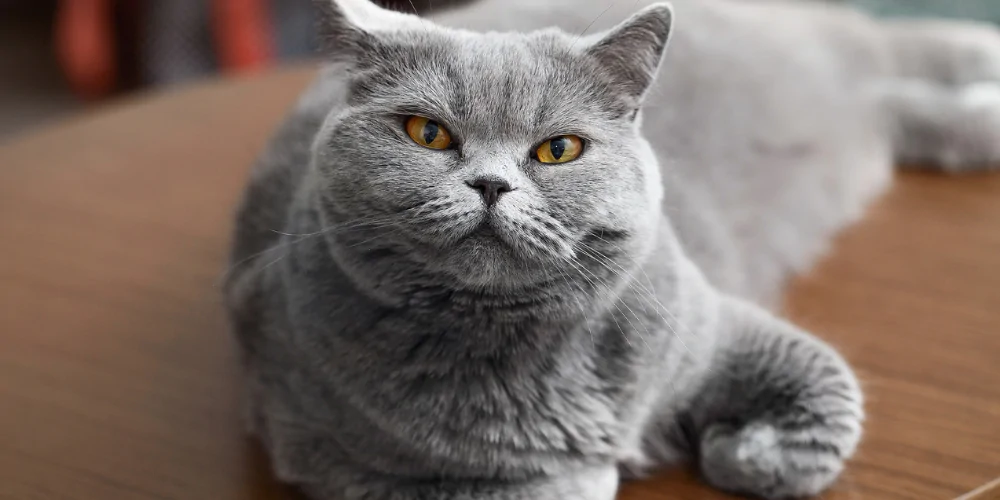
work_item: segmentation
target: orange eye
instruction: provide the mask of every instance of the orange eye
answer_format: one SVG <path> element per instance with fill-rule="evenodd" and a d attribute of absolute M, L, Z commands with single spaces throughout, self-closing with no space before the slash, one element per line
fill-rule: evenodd
<path fill-rule="evenodd" d="M 535 152 L 538 160 L 542 163 L 551 164 L 565 163 L 573 160 L 581 155 L 583 147 L 583 141 L 578 136 L 572 135 L 566 135 L 553 138 L 541 144 Z"/>
<path fill-rule="evenodd" d="M 428 118 L 419 116 L 412 116 L 407 119 L 405 126 L 406 132 L 413 141 L 424 147 L 437 150 L 447 149 L 451 145 L 452 141 L 450 134 L 444 127 Z"/>

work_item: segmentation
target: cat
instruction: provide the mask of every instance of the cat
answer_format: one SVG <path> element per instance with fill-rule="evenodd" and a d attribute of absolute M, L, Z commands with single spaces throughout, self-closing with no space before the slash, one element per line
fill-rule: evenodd
<path fill-rule="evenodd" d="M 854 221 L 889 184 L 897 161 L 953 171 L 986 169 L 1000 161 L 1000 36 L 994 28 L 966 23 L 879 21 L 838 5 L 758 0 L 675 0 L 672 5 L 641 0 L 485 0 L 423 18 L 377 7 L 365 0 L 320 0 L 328 62 L 257 161 L 238 212 L 225 294 L 231 320 L 247 372 L 248 422 L 269 452 L 277 477 L 322 500 L 611 500 L 621 482 L 679 462 L 692 461 L 709 484 L 728 492 L 772 499 L 815 495 L 832 485 L 861 440 L 865 406 L 856 376 L 835 349 L 772 313 L 785 281 L 817 260 L 835 232 Z"/>

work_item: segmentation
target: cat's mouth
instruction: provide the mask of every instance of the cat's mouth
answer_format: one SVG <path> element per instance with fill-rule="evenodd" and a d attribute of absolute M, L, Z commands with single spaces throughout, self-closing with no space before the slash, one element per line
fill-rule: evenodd
<path fill-rule="evenodd" d="M 421 258 L 436 271 L 444 271 L 468 286 L 484 289 L 513 290 L 537 284 L 563 274 L 577 255 L 577 243 L 586 243 L 588 247 L 599 247 L 597 240 L 585 238 L 586 232 L 579 228 L 569 228 L 555 221 L 538 216 L 485 212 L 465 227 L 450 227 L 454 232 L 449 240 L 440 239 L 435 242 L 417 239 L 425 243 L 415 247 L 420 250 Z M 609 230 L 604 238 L 612 239 L 616 236 Z"/>
<path fill-rule="evenodd" d="M 457 242 L 458 246 L 467 241 L 475 241 L 484 243 L 493 242 L 497 244 L 506 244 L 500 234 L 494 214 L 487 213 L 474 227 L 463 235 Z"/>
<path fill-rule="evenodd" d="M 569 228 L 545 213 L 522 212 L 510 209 L 477 211 L 473 217 L 464 217 L 465 221 L 457 220 L 448 221 L 431 231 L 415 231 L 411 236 L 423 260 L 437 270 L 444 270 L 470 285 L 509 288 L 537 282 L 563 270 L 566 262 L 575 257 L 574 244 L 583 236 L 578 228 Z"/>
<path fill-rule="evenodd" d="M 503 241 L 498 232 L 492 215 L 488 215 L 470 232 L 469 236 L 474 237 L 481 238 L 494 239 L 501 242 Z"/>

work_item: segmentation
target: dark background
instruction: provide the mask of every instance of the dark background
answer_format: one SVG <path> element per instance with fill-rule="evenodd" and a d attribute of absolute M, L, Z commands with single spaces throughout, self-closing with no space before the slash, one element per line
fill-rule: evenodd
<path fill-rule="evenodd" d="M 312 0 L 0 0 L 0 140 L 49 120 L 110 101 L 125 94 L 182 83 L 218 74 L 245 74 L 312 56 L 316 41 Z M 1000 21 L 1000 0 L 839 0 L 858 5 L 880 15 L 932 15 Z M 384 5 L 400 10 L 416 10 L 422 13 L 473 0 L 377 0 Z"/>

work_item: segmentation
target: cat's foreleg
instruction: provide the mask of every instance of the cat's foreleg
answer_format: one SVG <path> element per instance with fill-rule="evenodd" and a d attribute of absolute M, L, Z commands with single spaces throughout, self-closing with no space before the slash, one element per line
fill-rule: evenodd
<path fill-rule="evenodd" d="M 543 476 L 520 482 L 510 482 L 495 480 L 455 481 L 440 479 L 418 481 L 361 475 L 354 478 L 355 482 L 346 486 L 312 486 L 304 488 L 309 497 L 316 500 L 569 500 L 614 500 L 618 487 L 618 473 L 613 465 L 581 468 L 575 472 L 559 476 Z"/>
<path fill-rule="evenodd" d="M 860 438 L 863 415 L 862 395 L 857 380 L 844 360 L 831 348 L 812 336 L 750 304 L 731 300 L 723 308 L 718 351 L 700 394 L 696 396 L 687 416 L 692 425 L 700 469 L 707 481 L 720 489 L 772 499 L 800 497 L 817 494 L 831 485 L 842 471 L 845 462 L 854 452 Z"/>

